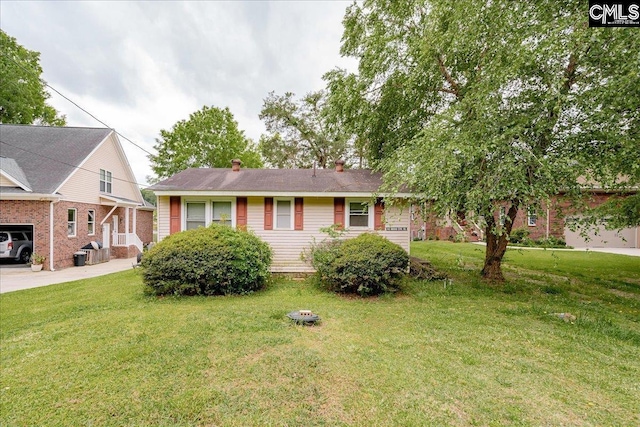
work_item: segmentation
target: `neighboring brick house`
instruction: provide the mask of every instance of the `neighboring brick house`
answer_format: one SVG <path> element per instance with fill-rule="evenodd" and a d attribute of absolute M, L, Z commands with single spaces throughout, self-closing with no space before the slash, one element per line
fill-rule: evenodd
<path fill-rule="evenodd" d="M 145 203 L 116 133 L 111 129 L 99 128 L 52 127 L 2 124 L 0 128 L 0 228 L 25 229 L 33 233 L 33 251 L 46 257 L 45 268 L 52 270 L 73 266 L 75 252 L 92 241 L 100 241 L 105 248 L 109 248 L 110 257 L 117 258 L 133 257 L 148 243 L 153 240 L 153 208 Z"/>
<path fill-rule="evenodd" d="M 336 170 L 284 169 L 241 169 L 239 161 L 235 161 L 231 169 L 188 169 L 150 187 L 157 196 L 158 240 L 173 233 L 225 220 L 231 227 L 244 226 L 269 243 L 274 251 L 272 270 L 280 272 L 307 272 L 311 268 L 300 259 L 301 252 L 315 241 L 320 241 L 327 237 L 320 229 L 339 223 L 346 228 L 345 238 L 352 237 L 367 231 L 376 232 L 409 251 L 409 209 L 398 207 L 402 202 L 386 207 L 382 198 L 374 199 L 382 183 L 381 175 L 367 170 L 344 170 L 341 162 L 336 162 Z M 395 194 L 396 199 L 403 199 L 408 194 Z"/>
<path fill-rule="evenodd" d="M 552 199 L 549 205 L 543 202 L 537 214 L 525 208 L 519 210 L 514 222 L 513 229 L 528 229 L 529 237 L 534 240 L 555 237 L 566 241 L 567 245 L 579 248 L 590 247 L 601 247 L 640 248 L 640 227 L 632 227 L 619 230 L 606 230 L 603 226 L 587 231 L 586 238 L 579 231 L 571 230 L 570 221 L 580 214 L 572 210 L 567 203 L 556 197 Z M 430 214 L 422 215 L 418 207 L 414 205 L 411 226 L 412 238 L 421 240 L 426 239 L 452 240 L 461 239 L 472 241 L 482 240 L 484 232 L 480 221 L 476 222 L 471 219 L 438 218 Z M 618 197 L 619 193 L 613 193 L 602 190 L 590 190 L 587 203 L 588 207 L 595 207 L 605 202 L 612 196 Z M 495 213 L 498 219 L 507 214 L 504 208 Z"/>

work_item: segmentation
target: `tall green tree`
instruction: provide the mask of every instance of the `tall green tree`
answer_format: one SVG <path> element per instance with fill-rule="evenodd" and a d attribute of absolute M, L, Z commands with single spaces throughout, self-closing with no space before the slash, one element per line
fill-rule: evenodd
<path fill-rule="evenodd" d="M 387 184 L 392 187 L 405 183 L 423 197 L 438 215 L 470 213 L 484 218 L 487 244 L 482 276 L 493 281 L 503 280 L 501 263 L 517 211 L 563 193 L 574 207 L 580 207 L 581 195 L 596 184 L 615 190 L 640 183 L 640 37 L 630 28 L 589 28 L 587 10 L 582 0 L 516 2 L 505 0 L 446 0 L 416 1 L 370 0 L 350 6 L 345 16 L 342 54 L 359 59 L 358 74 L 336 69 L 326 75 L 331 95 L 348 108 L 351 129 L 359 131 L 368 142 L 368 154 L 377 167 L 384 171 Z M 506 221 L 501 226 L 497 213 L 502 205 L 506 210 Z"/>
<path fill-rule="evenodd" d="M 228 107 L 223 109 L 205 106 L 200 110 L 190 114 L 189 119 L 179 121 L 169 130 L 161 130 L 160 135 L 154 147 L 158 154 L 149 156 L 152 169 L 159 179 L 166 178 L 188 168 L 200 167 L 221 168 L 230 167 L 232 159 L 238 158 L 242 161 L 243 167 L 254 168 L 259 168 L 263 166 L 262 160 L 253 143 L 240 129 Z"/>
<path fill-rule="evenodd" d="M 11 124 L 36 124 L 58 126 L 65 126 L 65 117 L 60 115 L 52 106 L 45 104 L 50 95 L 46 89 L 46 82 L 40 78 L 43 71 L 39 62 L 40 56 L 39 52 L 31 51 L 18 44 L 15 39 L 0 29 L 0 123 Z"/>
<path fill-rule="evenodd" d="M 269 133 L 261 136 L 259 146 L 260 152 L 267 162 L 278 168 L 310 168 L 314 163 L 321 168 L 333 167 L 334 161 L 341 158 L 349 164 L 358 162 L 357 153 L 350 138 L 335 121 L 330 120 L 332 116 L 327 104 L 325 91 L 319 91 L 310 93 L 298 100 L 294 99 L 295 94 L 288 92 L 281 96 L 271 92 L 264 101 L 263 107 L 259 116 L 264 122 Z"/>

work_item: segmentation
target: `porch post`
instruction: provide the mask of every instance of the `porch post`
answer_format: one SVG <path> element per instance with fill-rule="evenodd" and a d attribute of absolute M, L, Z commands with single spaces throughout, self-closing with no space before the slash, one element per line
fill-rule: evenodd
<path fill-rule="evenodd" d="M 129 245 L 129 240 L 130 226 L 129 222 L 130 212 L 130 208 L 128 207 L 126 207 L 125 213 L 126 211 L 125 222 L 125 237 L 127 248 Z"/>
<path fill-rule="evenodd" d="M 135 234 L 137 234 L 137 208 L 134 208 L 133 211 L 133 228 L 132 232 Z"/>

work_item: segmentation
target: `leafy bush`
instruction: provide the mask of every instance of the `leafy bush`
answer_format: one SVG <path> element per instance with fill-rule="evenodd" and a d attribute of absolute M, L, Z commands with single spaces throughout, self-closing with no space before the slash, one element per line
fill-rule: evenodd
<path fill-rule="evenodd" d="M 530 231 L 524 228 L 518 228 L 513 230 L 512 230 L 509 237 L 510 237 L 509 242 L 517 244 L 518 243 L 524 243 L 528 240 L 529 240 Z"/>
<path fill-rule="evenodd" d="M 224 225 L 212 224 L 211 226 L 185 231 L 168 236 L 144 254 L 141 263 L 143 270 L 143 279 L 149 293 L 157 295 L 175 294 L 180 295 L 211 295 L 244 294 L 261 289 L 268 279 L 272 255 L 269 245 L 250 232 L 233 229 Z"/>
<path fill-rule="evenodd" d="M 307 256 L 314 268 L 322 286 L 331 291 L 335 292 L 357 294 L 362 296 L 377 295 L 397 288 L 399 281 L 407 271 L 409 258 L 405 250 L 380 235 L 369 233 L 365 233 L 355 238 L 344 240 L 329 240 L 313 246 Z"/>

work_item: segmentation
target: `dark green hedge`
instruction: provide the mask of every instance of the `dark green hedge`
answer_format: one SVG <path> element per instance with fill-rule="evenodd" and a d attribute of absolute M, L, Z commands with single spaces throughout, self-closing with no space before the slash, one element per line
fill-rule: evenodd
<path fill-rule="evenodd" d="M 213 295 L 246 294 L 263 288 L 269 276 L 272 252 L 268 244 L 250 232 L 230 228 L 222 225 L 213 224 L 210 226 L 181 232 L 169 236 L 157 244 L 143 256 L 141 264 L 144 283 L 151 294 L 162 295 Z"/>
<path fill-rule="evenodd" d="M 371 233 L 365 233 L 355 238 L 344 240 L 329 240 L 314 246 L 309 252 L 309 257 L 322 286 L 333 292 L 357 294 L 363 296 L 375 295 L 394 290 L 398 287 L 400 279 L 404 276 L 407 271 L 409 258 L 405 250 L 381 236 Z"/>

